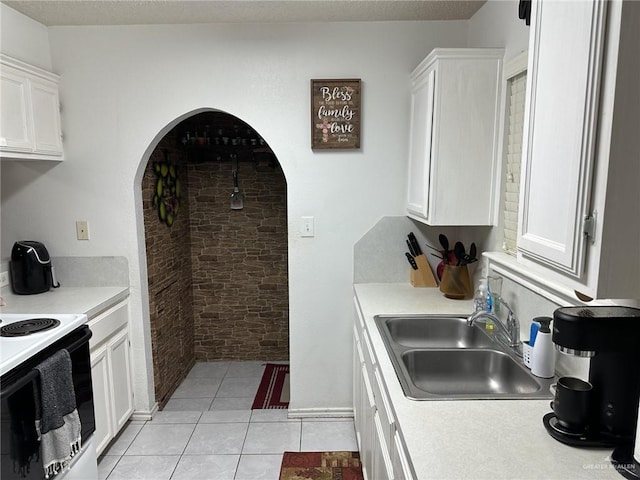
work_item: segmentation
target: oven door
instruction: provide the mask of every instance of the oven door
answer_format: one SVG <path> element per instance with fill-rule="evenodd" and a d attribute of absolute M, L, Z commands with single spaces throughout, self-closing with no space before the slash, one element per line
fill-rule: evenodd
<path fill-rule="evenodd" d="M 1 480 L 28 479 L 45 479 L 35 427 L 35 410 L 33 384 L 37 377 L 34 367 L 61 348 L 69 350 L 72 363 L 72 375 L 76 398 L 76 404 L 81 423 L 82 443 L 83 447 L 95 430 L 95 423 L 89 349 L 90 330 L 88 326 L 83 325 L 1 377 L 1 402 L 0 406 L 1 426 Z"/>

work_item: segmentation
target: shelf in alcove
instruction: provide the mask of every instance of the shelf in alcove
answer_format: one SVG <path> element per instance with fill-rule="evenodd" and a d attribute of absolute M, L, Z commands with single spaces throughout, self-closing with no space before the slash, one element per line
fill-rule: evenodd
<path fill-rule="evenodd" d="M 181 145 L 179 146 L 187 152 L 188 161 L 194 163 L 214 162 L 223 163 L 232 162 L 232 155 L 236 154 L 238 163 L 245 162 L 253 163 L 256 168 L 266 165 L 274 169 L 278 164 L 277 160 L 270 148 L 264 146 L 220 145 Z"/>

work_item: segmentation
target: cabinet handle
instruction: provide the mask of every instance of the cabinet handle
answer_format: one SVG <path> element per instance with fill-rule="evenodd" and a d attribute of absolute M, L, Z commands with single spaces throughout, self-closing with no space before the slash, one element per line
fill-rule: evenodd
<path fill-rule="evenodd" d="M 595 243 L 595 236 L 597 217 L 597 212 L 595 211 L 590 215 L 585 216 L 583 222 L 583 231 L 587 238 L 591 243 Z"/>

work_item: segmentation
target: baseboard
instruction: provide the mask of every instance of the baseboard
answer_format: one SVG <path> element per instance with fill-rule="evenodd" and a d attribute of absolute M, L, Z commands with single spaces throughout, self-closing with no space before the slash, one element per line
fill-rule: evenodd
<path fill-rule="evenodd" d="M 288 408 L 288 418 L 299 418 L 301 419 L 318 418 L 328 419 L 333 418 L 354 418 L 353 408 L 300 408 L 296 409 Z"/>
<path fill-rule="evenodd" d="M 135 410 L 130 418 L 131 421 L 147 421 L 151 420 L 154 415 L 158 412 L 158 404 L 157 402 L 152 406 L 151 410 Z"/>

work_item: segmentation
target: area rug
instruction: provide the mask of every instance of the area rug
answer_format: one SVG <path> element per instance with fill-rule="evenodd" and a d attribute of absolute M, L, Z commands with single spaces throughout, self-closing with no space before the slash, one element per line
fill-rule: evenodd
<path fill-rule="evenodd" d="M 363 474 L 361 468 L 360 458 L 358 452 L 284 452 L 281 468 L 279 480 L 363 480 Z"/>
<path fill-rule="evenodd" d="M 287 409 L 289 404 L 289 364 L 278 364 L 266 363 L 265 370 L 251 409 Z"/>

